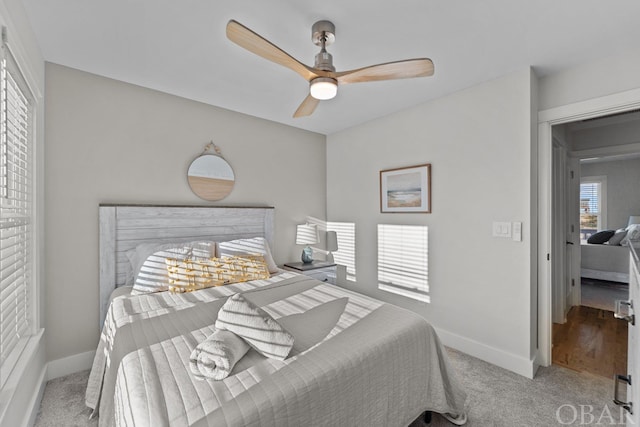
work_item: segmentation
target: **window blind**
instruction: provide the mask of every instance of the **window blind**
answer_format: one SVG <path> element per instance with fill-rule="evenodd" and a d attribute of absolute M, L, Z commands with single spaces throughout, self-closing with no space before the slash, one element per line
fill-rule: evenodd
<path fill-rule="evenodd" d="M 580 233 L 581 241 L 584 242 L 592 235 L 603 228 L 603 186 L 602 182 L 594 181 L 580 182 Z"/>
<path fill-rule="evenodd" d="M 430 302 L 428 279 L 428 226 L 393 225 L 378 224 L 378 285 L 379 289 L 425 302 Z"/>
<path fill-rule="evenodd" d="M 32 303 L 31 292 L 32 287 L 33 205 L 33 152 L 32 103 L 29 90 L 11 54 L 5 44 L 2 50 L 0 78 L 0 273 L 0 384 L 2 386 L 14 366 L 31 332 Z"/>
<path fill-rule="evenodd" d="M 580 205 L 581 213 L 589 214 L 598 214 L 600 211 L 600 183 L 584 183 L 580 185 Z"/>

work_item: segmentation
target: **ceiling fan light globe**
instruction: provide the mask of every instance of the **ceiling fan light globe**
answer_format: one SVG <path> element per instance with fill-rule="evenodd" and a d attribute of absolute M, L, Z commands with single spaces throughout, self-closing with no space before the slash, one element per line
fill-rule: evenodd
<path fill-rule="evenodd" d="M 327 100 L 331 99 L 335 97 L 337 93 L 337 80 L 330 78 L 319 77 L 311 81 L 310 86 L 310 93 L 313 98 L 320 100 Z"/>

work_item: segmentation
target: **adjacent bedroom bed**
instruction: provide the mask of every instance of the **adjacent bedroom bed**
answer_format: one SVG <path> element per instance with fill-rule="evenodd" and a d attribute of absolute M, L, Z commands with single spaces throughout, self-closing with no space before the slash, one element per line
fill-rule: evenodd
<path fill-rule="evenodd" d="M 242 208 L 100 205 L 100 256 L 101 334 L 86 392 L 86 403 L 99 418 L 99 426 L 407 426 L 424 412 L 440 412 L 459 424 L 465 423 L 466 396 L 449 364 L 446 352 L 432 327 L 421 316 L 394 306 L 297 273 L 277 269 L 268 248 L 273 247 L 273 208 Z M 197 250 L 205 253 L 197 256 L 214 260 L 238 258 L 265 261 L 259 265 L 269 270 L 262 278 L 200 289 L 180 283 L 172 274 L 171 268 L 191 261 Z M 204 376 L 194 366 L 194 353 L 224 328 L 240 335 L 239 344 L 245 346 L 234 364 L 220 380 Z M 290 339 L 285 353 L 279 354 L 284 341 L 262 339 L 268 335 L 248 338 L 242 331 L 251 323 L 253 330 L 263 330 L 251 322 L 266 320 Z M 242 301 L 254 311 L 243 313 L 229 304 Z M 264 352 L 264 345 L 275 345 L 279 350 Z M 148 267 L 155 261 L 157 270 Z M 165 259 L 157 260 L 161 251 Z"/>

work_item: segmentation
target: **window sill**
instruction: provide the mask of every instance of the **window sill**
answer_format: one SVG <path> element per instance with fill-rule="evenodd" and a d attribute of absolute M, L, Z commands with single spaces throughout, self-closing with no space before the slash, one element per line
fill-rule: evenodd
<path fill-rule="evenodd" d="M 30 337 L 24 349 L 21 354 L 18 362 L 9 375 L 0 392 L 0 425 L 20 425 L 26 419 L 25 414 L 31 409 L 26 405 L 35 404 L 34 399 L 37 399 L 38 390 L 29 386 L 37 386 L 35 376 L 41 376 L 44 382 L 44 370 L 45 366 L 43 345 L 44 341 L 43 337 L 44 329 L 40 329 L 36 334 Z M 42 360 L 38 361 L 36 356 L 40 356 Z M 39 362 L 43 366 L 36 366 Z"/>
<path fill-rule="evenodd" d="M 382 291 L 387 292 L 405 297 L 422 302 L 426 303 L 430 303 L 430 296 L 424 294 L 413 292 L 409 290 L 402 289 L 398 287 L 386 285 L 378 282 L 378 289 Z"/>

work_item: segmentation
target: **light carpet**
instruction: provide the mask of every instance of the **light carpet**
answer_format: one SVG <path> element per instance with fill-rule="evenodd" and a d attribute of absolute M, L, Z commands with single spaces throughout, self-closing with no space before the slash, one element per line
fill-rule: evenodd
<path fill-rule="evenodd" d="M 449 350 L 450 359 L 469 395 L 467 427 L 545 427 L 563 425 L 602 426 L 623 425 L 620 411 L 611 401 L 613 386 L 612 380 L 586 373 L 581 373 L 555 366 L 539 369 L 536 378 L 531 380 L 454 350 Z M 88 420 L 90 410 L 84 406 L 84 393 L 88 377 L 88 370 L 47 382 L 35 427 L 97 427 L 97 420 Z M 453 425 L 438 414 L 434 414 L 430 426 L 441 427 Z M 427 425 L 419 417 L 410 427 L 423 427 Z"/>

